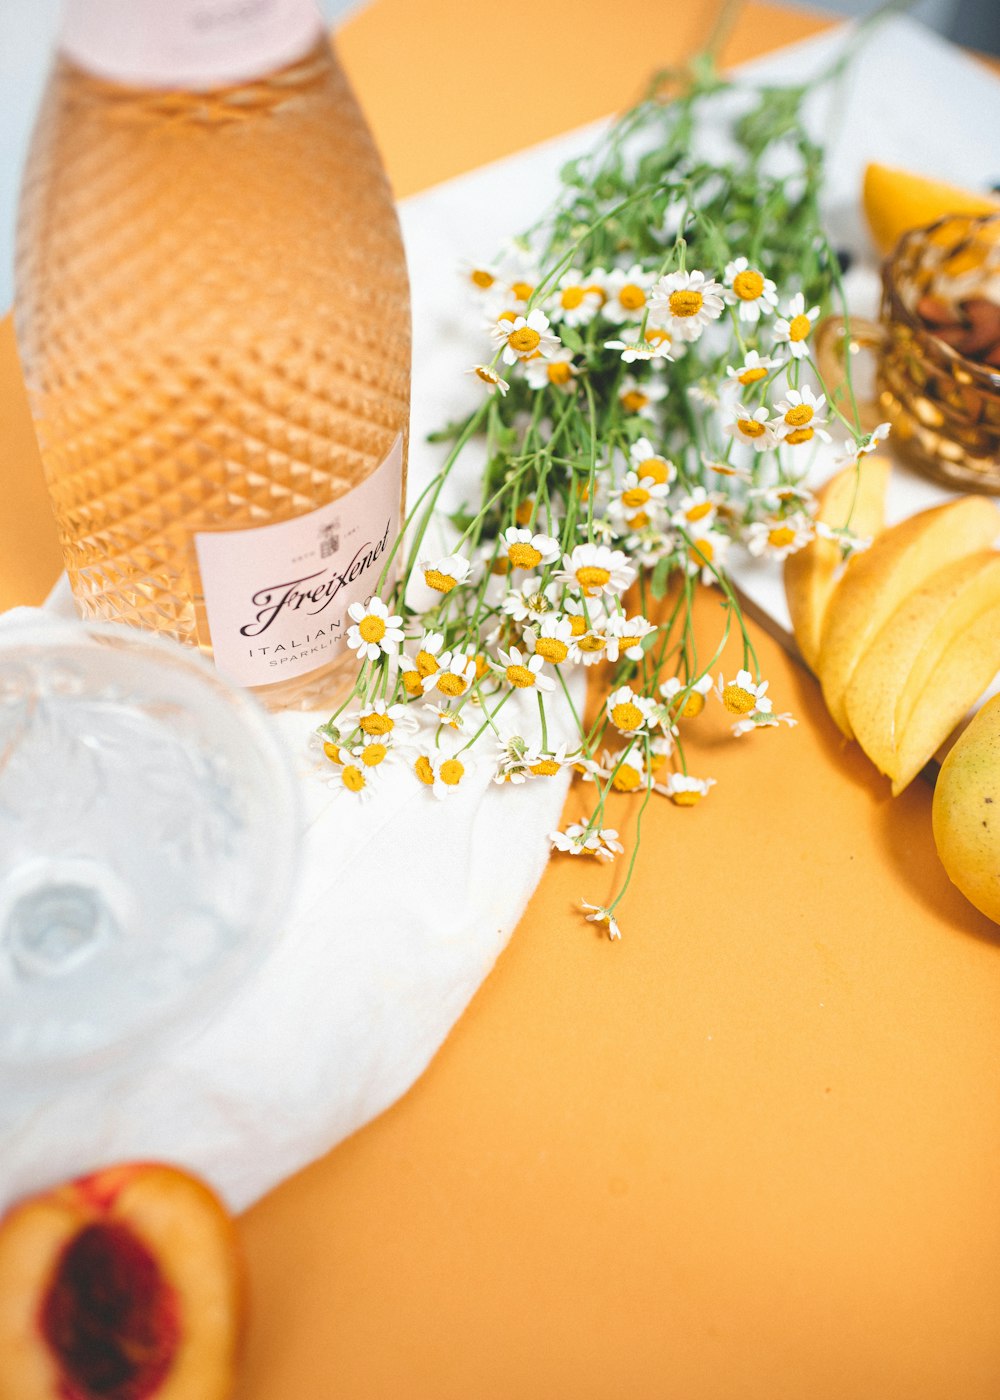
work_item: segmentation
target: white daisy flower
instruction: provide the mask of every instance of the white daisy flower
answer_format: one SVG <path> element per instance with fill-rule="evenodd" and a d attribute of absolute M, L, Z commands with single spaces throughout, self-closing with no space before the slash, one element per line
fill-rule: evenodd
<path fill-rule="evenodd" d="M 747 387 L 766 379 L 771 370 L 782 367 L 787 362 L 781 359 L 762 355 L 751 349 L 740 366 L 726 366 L 726 375 L 733 383 Z"/>
<path fill-rule="evenodd" d="M 615 690 L 607 697 L 606 706 L 608 715 L 612 723 L 622 734 L 630 736 L 649 728 L 656 710 L 656 702 L 635 692 L 630 685 L 622 685 Z"/>
<path fill-rule="evenodd" d="M 630 328 L 622 332 L 625 338 L 604 341 L 604 348 L 619 351 L 621 360 L 628 365 L 638 361 L 665 360 L 672 360 L 673 356 L 670 351 L 670 338 L 664 333 L 654 339 L 648 339 L 640 334 L 639 328 Z"/>
<path fill-rule="evenodd" d="M 723 313 L 725 292 L 723 286 L 697 269 L 691 272 L 676 272 L 660 278 L 653 288 L 651 302 L 651 313 L 668 327 L 671 333 L 689 342 L 697 339 L 708 325 Z"/>
<path fill-rule="evenodd" d="M 660 686 L 660 693 L 671 711 L 679 718 L 689 719 L 696 717 L 703 711 L 706 698 L 713 688 L 711 675 L 705 674 L 694 681 L 686 683 L 676 676 L 670 678 Z"/>
<path fill-rule="evenodd" d="M 465 581 L 469 574 L 471 565 L 467 559 L 457 553 L 433 559 L 424 559 L 419 562 L 419 567 L 428 586 L 438 592 L 447 593 Z"/>
<path fill-rule="evenodd" d="M 702 463 L 705 469 L 723 478 L 733 478 L 750 483 L 753 479 L 753 473 L 747 468 L 719 460 L 713 460 L 703 456 Z"/>
<path fill-rule="evenodd" d="M 541 749 L 525 753 L 525 761 L 528 772 L 534 777 L 547 777 L 557 775 L 563 768 L 576 761 L 576 750 L 572 755 L 568 753 L 568 747 L 567 743 L 562 743 L 555 750 L 545 751 Z"/>
<path fill-rule="evenodd" d="M 372 770 L 353 758 L 349 761 L 335 767 L 326 784 L 336 791 L 347 794 L 361 801 L 366 801 L 371 797 L 376 784 Z"/>
<path fill-rule="evenodd" d="M 434 796 L 440 800 L 455 794 L 471 770 L 471 763 L 464 751 L 462 754 L 419 754 L 413 765 L 416 778 L 424 785 L 431 788 Z"/>
<path fill-rule="evenodd" d="M 450 698 L 456 698 L 466 692 L 476 677 L 476 666 L 474 658 L 465 651 L 460 649 L 442 651 L 435 670 L 422 678 L 422 689 L 425 694 L 433 689 Z"/>
<path fill-rule="evenodd" d="M 873 430 L 856 441 L 848 440 L 844 441 L 844 451 L 846 455 L 838 459 L 837 465 L 849 465 L 855 462 L 861 457 L 877 450 L 879 443 L 888 438 L 892 426 L 886 422 L 878 424 Z"/>
<path fill-rule="evenodd" d="M 604 628 L 607 659 L 613 663 L 624 657 L 634 662 L 642 659 L 644 638 L 657 630 L 654 624 L 640 614 L 629 618 L 618 612 L 609 618 Z"/>
<path fill-rule="evenodd" d="M 602 632 L 595 629 L 591 629 L 578 636 L 574 636 L 569 651 L 568 659 L 572 665 L 581 665 L 588 667 L 599 663 L 606 656 L 607 641 Z"/>
<path fill-rule="evenodd" d="M 566 389 L 571 388 L 579 370 L 573 363 L 573 356 L 570 350 L 563 348 L 546 357 L 538 353 L 523 362 L 525 377 L 530 387 L 539 390 L 551 387 Z"/>
<path fill-rule="evenodd" d="M 510 588 L 502 602 L 502 611 L 516 621 L 523 622 L 533 622 L 540 621 L 555 608 L 559 590 L 555 584 L 548 584 L 543 589 L 539 576 L 529 575 L 518 584 Z"/>
<path fill-rule="evenodd" d="M 356 652 L 360 660 L 377 661 L 380 655 L 395 656 L 403 639 L 402 616 L 390 614 L 387 606 L 380 598 L 372 597 L 366 603 L 356 602 L 348 607 L 348 614 L 354 623 L 348 629 L 346 637 L 347 646 Z"/>
<path fill-rule="evenodd" d="M 619 403 L 626 413 L 655 420 L 656 412 L 655 406 L 666 397 L 668 390 L 666 385 L 651 377 L 640 381 L 628 373 L 623 377 L 618 389 Z"/>
<path fill-rule="evenodd" d="M 808 386 L 803 386 L 800 390 L 788 389 L 784 398 L 774 405 L 778 415 L 772 422 L 772 426 L 780 439 L 788 445 L 796 445 L 807 442 L 817 437 L 826 442 L 831 440 L 824 427 L 827 420 L 823 413 L 826 403 L 825 395 L 821 394 L 817 397 Z"/>
<path fill-rule="evenodd" d="M 613 516 L 627 520 L 630 526 L 639 528 L 649 522 L 649 512 L 665 501 L 670 489 L 668 483 L 657 484 L 648 479 L 641 481 L 635 472 L 629 471 L 618 489 L 611 498 L 609 508 Z"/>
<path fill-rule="evenodd" d="M 772 710 L 772 703 L 766 695 L 769 682 L 755 683 L 749 671 L 741 669 L 734 680 L 727 682 L 721 673 L 718 678 L 717 693 L 724 707 L 728 712 L 741 717 L 758 713 L 767 714 Z"/>
<path fill-rule="evenodd" d="M 751 715 L 736 722 L 732 727 L 732 733 L 737 737 L 760 728 L 777 727 L 783 724 L 793 728 L 798 723 L 790 713 L 778 714 L 763 712 L 756 712 Z"/>
<path fill-rule="evenodd" d="M 459 265 L 459 273 L 464 283 L 476 293 L 481 296 L 492 291 L 496 288 L 499 278 L 497 271 L 486 264 L 479 264 L 466 259 L 461 261 Z"/>
<path fill-rule="evenodd" d="M 555 687 L 555 681 L 542 673 L 545 662 L 540 654 L 531 655 L 521 652 L 519 648 L 513 646 L 507 651 L 499 649 L 498 654 L 504 677 L 509 684 L 518 689 L 536 688 L 542 691 L 552 691 Z"/>
<path fill-rule="evenodd" d="M 738 305 L 738 316 L 741 321 L 755 325 L 762 314 L 768 314 L 776 308 L 778 299 L 776 285 L 759 271 L 750 267 L 747 257 L 740 257 L 727 264 L 724 275 L 725 281 L 731 290 L 731 300 Z"/>
<path fill-rule="evenodd" d="M 431 703 L 425 703 L 421 708 L 432 715 L 438 724 L 444 725 L 456 731 L 460 730 L 464 725 L 464 718 L 460 711 L 451 709 L 450 706 Z"/>
<path fill-rule="evenodd" d="M 630 465 L 641 483 L 651 481 L 657 485 L 670 485 L 676 477 L 676 468 L 673 463 L 656 452 L 648 438 L 641 437 L 630 447 L 629 458 Z"/>
<path fill-rule="evenodd" d="M 581 823 L 569 823 L 565 831 L 558 830 L 550 833 L 549 839 L 553 849 L 572 855 L 587 855 L 595 857 L 600 860 L 611 861 L 615 855 L 624 852 L 624 846 L 620 843 L 618 830 L 610 828 L 595 830 L 588 825 Z"/>
<path fill-rule="evenodd" d="M 786 316 L 777 318 L 773 324 L 775 344 L 787 344 L 791 355 L 798 360 L 810 354 L 807 342 L 813 325 L 819 315 L 819 307 L 815 306 L 806 311 L 803 293 L 799 292 L 792 297 L 787 309 Z"/>
<path fill-rule="evenodd" d="M 400 671 L 406 693 L 411 696 L 423 694 L 423 682 L 426 677 L 437 671 L 439 667 L 438 654 L 441 650 L 444 640 L 443 633 L 425 632 L 419 642 L 415 657 L 406 654 L 401 658 Z"/>
<path fill-rule="evenodd" d="M 714 524 L 722 497 L 717 493 L 709 493 L 703 486 L 697 486 L 688 494 L 681 497 L 671 517 L 674 524 L 689 534 L 705 533 Z"/>
<path fill-rule="evenodd" d="M 648 790 L 649 781 L 641 751 L 637 745 L 633 744 L 625 751 L 613 754 L 607 750 L 602 753 L 600 766 L 595 774 L 606 781 L 610 781 L 614 791 L 630 794 Z"/>
<path fill-rule="evenodd" d="M 685 774 L 673 773 L 668 777 L 661 790 L 678 806 L 692 806 L 701 801 L 715 784 L 714 778 L 698 779 Z"/>
<path fill-rule="evenodd" d="M 497 765 L 493 780 L 497 784 L 511 783 L 518 786 L 529 780 L 529 762 L 533 757 L 533 753 L 527 741 L 521 735 L 506 735 L 499 740 L 496 751 Z"/>
<path fill-rule="evenodd" d="M 394 746 L 390 736 L 370 736 L 366 735 L 361 745 L 355 747 L 352 751 L 353 761 L 368 771 L 375 769 L 394 759 Z"/>
<path fill-rule="evenodd" d="M 533 533 L 531 529 L 512 526 L 504 530 L 503 547 L 512 567 L 517 569 L 532 570 L 541 565 L 546 565 L 556 560 L 559 556 L 561 548 L 560 542 L 553 537 L 542 533 Z"/>
<path fill-rule="evenodd" d="M 593 904 L 582 900 L 581 907 L 584 911 L 593 911 L 586 914 L 587 920 L 603 925 L 607 928 L 610 939 L 621 939 L 621 930 L 610 909 L 603 906 Z"/>
<path fill-rule="evenodd" d="M 606 299 L 601 310 L 606 319 L 615 323 L 622 323 L 642 316 L 648 300 L 651 278 L 638 263 L 627 270 L 613 269 L 604 280 L 604 290 Z"/>
<path fill-rule="evenodd" d="M 491 331 L 491 336 L 496 343 L 503 346 L 502 358 L 506 364 L 512 365 L 538 354 L 545 356 L 551 355 L 560 345 L 559 338 L 550 332 L 548 318 L 539 309 L 533 309 L 527 317 L 518 315 L 513 322 L 502 318 L 497 320 Z"/>
<path fill-rule="evenodd" d="M 769 409 L 765 406 L 752 410 L 740 403 L 734 406 L 735 418 L 723 426 L 724 433 L 758 452 L 773 448 L 777 441 L 777 436 L 771 424 Z"/>
<path fill-rule="evenodd" d="M 770 484 L 751 487 L 747 493 L 748 499 L 761 503 L 768 511 L 779 512 L 793 505 L 811 511 L 815 504 L 815 496 L 808 488 L 791 481 L 780 481 Z"/>
<path fill-rule="evenodd" d="M 389 704 L 384 700 L 380 699 L 361 707 L 357 719 L 357 725 L 365 735 L 377 737 L 404 732 L 414 732 L 417 727 L 416 722 L 405 705 L 400 703 Z"/>
<path fill-rule="evenodd" d="M 492 366 L 483 364 L 478 364 L 465 372 L 474 375 L 485 385 L 490 392 L 497 391 L 502 396 L 506 395 L 510 387 L 508 381 L 504 380 Z"/>
<path fill-rule="evenodd" d="M 572 627 L 569 618 L 551 614 L 543 618 L 539 627 L 526 630 L 525 637 L 535 655 L 541 656 L 543 660 L 553 665 L 558 665 L 567 660 L 573 641 Z"/>
<path fill-rule="evenodd" d="M 710 529 L 702 533 L 692 534 L 685 543 L 685 566 L 688 574 L 693 577 L 700 574 L 702 582 L 711 583 L 720 569 L 730 544 L 729 536 L 720 531 Z"/>
<path fill-rule="evenodd" d="M 597 597 L 603 594 L 621 594 L 634 582 L 635 570 L 622 551 L 610 549 L 607 545 L 582 544 L 575 547 L 571 554 L 563 555 L 563 569 L 556 574 L 557 579 L 579 589 L 588 598 Z"/>
<path fill-rule="evenodd" d="M 767 557 L 779 562 L 803 547 L 814 537 L 815 532 L 812 518 L 802 512 L 753 522 L 747 527 L 745 543 L 749 553 L 755 557 Z"/>
<path fill-rule="evenodd" d="M 569 270 L 562 276 L 556 289 L 551 298 L 550 309 L 553 317 L 571 327 L 576 328 L 589 323 L 601 308 L 606 295 L 602 286 L 595 284 L 592 278 L 576 270 Z"/>

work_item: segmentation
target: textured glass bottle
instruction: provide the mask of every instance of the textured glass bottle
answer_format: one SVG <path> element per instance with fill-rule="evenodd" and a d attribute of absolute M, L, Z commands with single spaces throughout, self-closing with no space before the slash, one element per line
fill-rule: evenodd
<path fill-rule="evenodd" d="M 409 396 L 410 320 L 406 268 L 394 206 L 370 133 L 328 42 L 314 29 L 306 52 L 261 76 L 204 87 L 124 83 L 86 70 L 63 53 L 57 61 L 36 127 L 23 190 L 18 234 L 15 315 L 20 354 L 73 592 L 83 614 L 155 630 L 213 652 L 219 668 L 275 706 L 321 704 L 335 689 L 344 661 L 347 604 L 374 592 L 400 523 Z M 201 15 L 218 0 L 199 0 Z"/>

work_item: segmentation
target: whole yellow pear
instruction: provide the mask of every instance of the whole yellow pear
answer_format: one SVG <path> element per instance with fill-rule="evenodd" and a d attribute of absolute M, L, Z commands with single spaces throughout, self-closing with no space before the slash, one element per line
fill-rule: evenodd
<path fill-rule="evenodd" d="M 934 835 L 938 853 L 951 880 L 972 904 L 993 921 L 1000 922 L 1000 696 L 994 696 L 981 708 L 952 748 L 941 768 L 935 788 L 932 811 Z"/>

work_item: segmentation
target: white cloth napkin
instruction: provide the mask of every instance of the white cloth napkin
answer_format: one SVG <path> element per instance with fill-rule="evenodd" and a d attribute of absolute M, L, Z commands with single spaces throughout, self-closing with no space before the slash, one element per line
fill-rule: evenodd
<path fill-rule="evenodd" d="M 206 1175 L 235 1207 L 242 1207 L 383 1110 L 420 1075 L 500 953 L 544 867 L 548 833 L 558 822 L 566 785 L 558 779 L 513 791 L 493 787 L 488 768 L 463 792 L 438 806 L 405 775 L 359 815 L 320 783 L 304 754 L 312 717 L 291 714 L 277 720 L 301 772 L 309 820 L 298 900 L 270 956 L 206 1030 L 141 1065 L 13 1114 L 0 1105 L 0 1192 L 5 1198 L 109 1161 L 152 1156 L 175 1160 Z M 413 282 L 415 341 L 411 487 L 417 491 L 441 458 L 424 440 L 427 431 L 474 403 L 479 387 L 462 373 L 484 355 L 484 343 L 454 271 L 458 259 L 490 257 L 503 237 L 530 225 L 550 200 L 561 163 L 590 146 L 600 126 L 592 126 L 438 187 L 405 203 L 401 210 Z M 912 22 L 885 25 L 861 60 L 845 103 L 847 122 L 833 150 L 832 212 L 859 242 L 856 208 L 863 162 L 878 158 L 976 183 L 984 177 L 983 104 L 996 86 L 977 66 Z M 748 70 L 756 77 L 796 83 L 825 64 L 843 41 L 842 32 L 782 51 Z M 816 113 L 817 130 L 828 130 L 829 114 L 821 102 Z M 477 464 L 471 453 L 463 476 L 474 483 Z"/>

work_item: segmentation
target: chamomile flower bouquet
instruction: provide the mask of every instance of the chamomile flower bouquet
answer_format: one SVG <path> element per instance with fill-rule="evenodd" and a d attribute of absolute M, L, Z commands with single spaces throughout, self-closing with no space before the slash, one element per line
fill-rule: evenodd
<path fill-rule="evenodd" d="M 335 783 L 359 798 L 374 790 L 384 763 L 407 762 L 415 781 L 442 799 L 459 789 L 472 761 L 486 756 L 497 783 L 517 789 L 569 769 L 591 790 L 590 817 L 550 836 L 556 852 L 608 861 L 622 854 L 622 841 L 604 817 L 609 794 L 658 795 L 684 808 L 707 798 L 714 779 L 687 771 L 684 733 L 708 704 L 724 707 L 738 736 L 793 720 L 775 711 L 725 567 L 732 549 L 780 560 L 807 543 L 816 529 L 803 481 L 814 447 L 839 419 L 853 460 L 875 443 L 825 390 L 810 352 L 813 326 L 839 287 L 840 267 L 818 215 L 823 153 L 801 121 L 807 87 L 737 90 L 702 59 L 687 72 L 659 74 L 645 99 L 615 123 L 593 153 L 563 167 L 558 195 L 547 215 L 493 260 L 464 269 L 484 349 L 470 372 L 482 391 L 475 411 L 435 436 L 452 443 L 439 472 L 414 505 L 376 596 L 352 607 L 347 641 L 360 662 L 352 694 L 317 734 Z M 474 437 L 487 447 L 480 496 L 447 517 L 447 553 L 429 548 L 444 486 Z M 705 585 L 720 591 L 718 646 L 708 655 L 691 642 L 695 591 Z M 550 743 L 547 716 L 556 703 L 573 714 L 573 742 Z M 627 874 L 611 904 L 583 909 L 614 938 Z M 734 675 L 719 672 L 719 657 L 732 631 L 742 637 L 743 665 Z M 537 702 L 537 722 L 511 726 L 508 702 L 518 692 Z M 592 693 L 586 721 L 566 676 L 587 669 Z M 700 155 L 700 132 L 725 135 L 725 157 Z M 431 605 L 413 605 L 414 579 Z"/>

